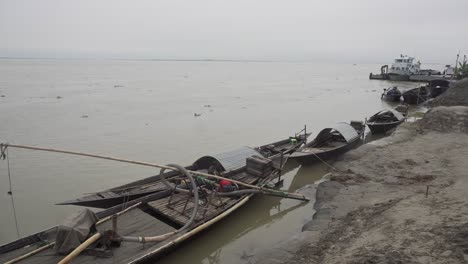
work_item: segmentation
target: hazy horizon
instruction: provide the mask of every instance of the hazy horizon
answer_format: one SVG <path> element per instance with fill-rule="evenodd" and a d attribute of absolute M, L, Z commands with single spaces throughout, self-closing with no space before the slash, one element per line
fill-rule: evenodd
<path fill-rule="evenodd" d="M 468 35 L 464 27 L 468 22 L 464 13 L 468 8 L 468 1 L 459 0 L 439 1 L 410 1 L 396 0 L 391 3 L 371 0 L 355 1 L 333 0 L 325 2 L 299 0 L 292 2 L 270 1 L 261 0 L 253 2 L 243 0 L 232 2 L 224 2 L 212 0 L 202 0 L 194 2 L 175 1 L 153 1 L 145 0 L 128 2 L 123 0 L 79 1 L 45 0 L 41 1 L 23 0 L 0 0 L 0 34 L 3 39 L 0 43 L 0 57 L 18 58 L 84 59 L 205 60 L 330 62 L 359 63 L 389 63 L 400 54 L 407 54 L 427 63 L 453 64 L 457 53 L 467 54 Z"/>

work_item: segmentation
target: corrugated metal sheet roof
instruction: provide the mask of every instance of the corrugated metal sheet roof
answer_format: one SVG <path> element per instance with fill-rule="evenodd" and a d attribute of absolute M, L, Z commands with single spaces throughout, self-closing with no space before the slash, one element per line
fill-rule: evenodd
<path fill-rule="evenodd" d="M 356 131 L 350 124 L 342 122 L 343 123 L 338 123 L 328 128 L 323 129 L 317 136 L 316 138 L 320 138 L 324 137 L 324 134 L 327 134 L 334 130 L 338 131 L 344 138 L 347 142 L 350 142 L 359 137 L 358 133 Z"/>
<path fill-rule="evenodd" d="M 249 147 L 242 147 L 231 151 L 222 153 L 210 156 L 206 156 L 202 157 L 195 162 L 195 164 L 200 163 L 200 161 L 210 159 L 214 159 L 218 161 L 223 167 L 225 171 L 230 171 L 238 169 L 246 166 L 246 160 L 247 158 L 255 155 L 262 156 L 258 151 Z"/>

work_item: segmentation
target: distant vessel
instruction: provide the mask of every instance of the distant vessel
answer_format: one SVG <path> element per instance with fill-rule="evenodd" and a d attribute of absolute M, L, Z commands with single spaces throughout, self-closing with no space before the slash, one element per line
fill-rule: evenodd
<path fill-rule="evenodd" d="M 390 80 L 402 81 L 409 80 L 409 76 L 419 74 L 420 70 L 420 62 L 415 62 L 415 61 L 414 57 L 410 57 L 406 55 L 401 54 L 399 58 L 395 59 L 393 64 L 392 65 L 388 70 L 388 76 Z"/>

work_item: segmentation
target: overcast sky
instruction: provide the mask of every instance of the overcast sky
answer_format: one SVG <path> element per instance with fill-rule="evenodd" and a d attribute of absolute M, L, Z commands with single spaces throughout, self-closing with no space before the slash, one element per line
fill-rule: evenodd
<path fill-rule="evenodd" d="M 452 63 L 460 49 L 464 54 L 468 53 L 468 0 L 462 0 L 361 0 L 325 0 L 321 1 L 305 0 L 184 0 L 140 0 L 0 0 L 0 57 L 100 58 L 155 59 L 214 59 L 328 61 L 390 63 L 392 59 L 402 53 L 416 56 L 424 62 Z"/>

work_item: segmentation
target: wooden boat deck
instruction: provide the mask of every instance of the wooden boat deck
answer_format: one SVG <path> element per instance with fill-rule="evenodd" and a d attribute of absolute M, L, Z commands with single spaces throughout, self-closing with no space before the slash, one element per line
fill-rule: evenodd
<path fill-rule="evenodd" d="M 122 215 L 118 218 L 118 234 L 125 236 L 150 236 L 167 233 L 176 229 L 170 226 L 137 208 Z M 119 248 L 112 248 L 113 257 L 105 258 L 87 255 L 83 253 L 73 260 L 72 263 L 111 263 L 128 263 L 137 257 L 142 256 L 158 248 L 168 242 L 164 241 L 159 243 L 153 243 L 143 244 L 127 242 L 123 242 Z M 56 255 L 54 249 L 50 248 L 33 256 L 23 260 L 19 263 L 29 264 L 50 263 L 57 263 L 65 257 Z M 33 250 L 37 247 L 44 245 L 44 243 L 37 243 L 31 246 L 0 255 L 0 263 L 3 263 Z M 111 221 L 107 221 L 97 227 L 98 231 L 103 231 L 111 229 Z M 49 237 L 55 237 L 54 233 Z"/>
<path fill-rule="evenodd" d="M 148 206 L 157 214 L 181 226 L 187 222 L 191 216 L 194 206 L 194 198 L 184 193 L 179 193 L 148 203 Z M 210 219 L 228 208 L 237 202 L 237 199 L 233 199 L 232 197 L 211 197 L 212 191 L 207 190 L 206 197 L 200 197 L 199 209 L 195 221 L 196 224 L 202 223 Z M 259 178 L 243 172 L 238 174 L 231 178 L 250 184 L 253 184 L 259 180 Z"/>

